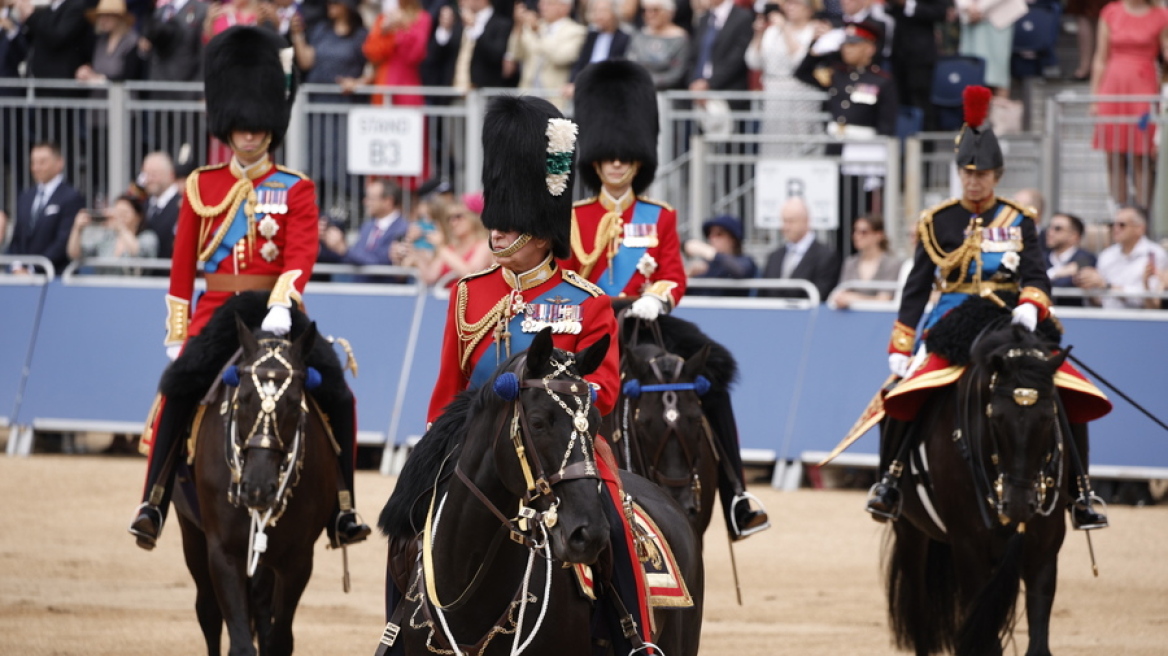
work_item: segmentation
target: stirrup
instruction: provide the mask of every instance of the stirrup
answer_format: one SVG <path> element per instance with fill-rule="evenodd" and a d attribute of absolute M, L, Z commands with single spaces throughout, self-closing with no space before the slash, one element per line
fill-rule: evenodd
<path fill-rule="evenodd" d="M 868 492 L 868 497 L 865 510 L 872 515 L 874 520 L 882 523 L 890 520 L 895 521 L 899 519 L 902 507 L 899 490 L 891 478 L 886 474 L 881 480 L 871 486 Z M 889 502 L 887 498 L 890 492 L 896 497 Z M 878 501 L 887 509 L 881 508 L 874 505 Z M 884 487 L 884 494 L 878 494 L 878 488 Z"/>
<path fill-rule="evenodd" d="M 746 491 L 743 491 L 734 496 L 731 502 L 731 510 L 730 515 L 732 535 L 735 541 L 740 540 L 767 529 L 771 527 L 769 520 L 762 503 L 756 496 Z M 762 516 L 763 521 L 752 527 L 738 527 L 737 509 L 740 502 L 747 502 L 747 510 L 752 510 L 749 503 L 752 500 L 759 509 L 756 513 Z"/>
<path fill-rule="evenodd" d="M 359 543 L 363 541 L 371 535 L 372 531 L 370 527 L 364 523 L 363 518 L 353 509 L 340 511 L 337 515 L 333 525 L 332 538 L 330 542 L 330 547 L 334 549 Z M 351 517 L 352 521 L 351 528 L 357 529 L 355 533 L 351 536 L 345 534 L 340 530 L 342 521 L 344 517 Z"/>
<path fill-rule="evenodd" d="M 1090 531 L 1109 527 L 1109 522 L 1106 516 L 1106 504 L 1094 491 L 1080 496 L 1068 508 L 1071 514 L 1072 528 L 1075 530 Z M 1087 513 L 1091 516 L 1093 521 L 1081 522 L 1076 515 L 1076 511 Z M 1097 504 L 1102 507 L 1103 512 L 1097 511 L 1092 507 Z"/>
<path fill-rule="evenodd" d="M 157 540 L 160 538 L 163 526 L 162 510 L 157 505 L 146 502 L 137 507 L 134 519 L 128 528 L 128 532 L 136 537 L 137 545 L 141 548 L 149 551 L 155 548 Z M 156 522 L 150 527 L 156 529 L 154 533 L 149 532 L 145 527 L 139 526 L 139 518 L 148 513 L 154 516 L 148 518 L 152 520 L 156 518 Z"/>

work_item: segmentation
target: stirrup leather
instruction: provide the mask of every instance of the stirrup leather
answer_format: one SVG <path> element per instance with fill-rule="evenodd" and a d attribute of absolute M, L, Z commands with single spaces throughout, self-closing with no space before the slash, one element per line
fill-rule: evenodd
<path fill-rule="evenodd" d="M 740 502 L 746 502 L 749 509 L 751 500 L 760 509 L 764 508 L 760 500 L 754 495 L 746 491 L 742 491 L 734 496 L 731 502 L 730 520 L 732 525 L 731 529 L 733 533 L 739 540 L 772 527 L 768 519 L 761 524 L 757 526 L 749 528 L 740 528 L 737 524 L 736 508 Z"/>

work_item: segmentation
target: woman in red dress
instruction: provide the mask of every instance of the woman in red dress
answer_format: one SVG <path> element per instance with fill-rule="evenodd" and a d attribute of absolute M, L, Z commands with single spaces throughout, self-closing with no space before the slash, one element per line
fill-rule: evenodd
<path fill-rule="evenodd" d="M 1160 94 L 1157 59 L 1160 53 L 1168 54 L 1168 10 L 1149 0 L 1121 0 L 1108 4 L 1101 13 L 1098 32 L 1098 39 L 1091 77 L 1091 95 L 1151 96 Z M 1093 113 L 1101 117 L 1124 117 L 1127 122 L 1100 122 L 1094 134 L 1094 147 L 1107 153 L 1110 192 L 1113 200 L 1120 205 L 1135 203 L 1146 209 L 1150 203 L 1154 176 L 1155 124 L 1150 121 L 1136 121 L 1151 110 L 1149 102 L 1100 102 L 1093 106 Z M 1128 181 L 1129 169 L 1134 183 L 1135 196 L 1128 195 Z"/>

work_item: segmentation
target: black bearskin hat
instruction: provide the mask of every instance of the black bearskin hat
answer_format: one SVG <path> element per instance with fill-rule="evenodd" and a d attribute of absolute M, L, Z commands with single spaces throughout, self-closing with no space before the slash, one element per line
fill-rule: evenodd
<path fill-rule="evenodd" d="M 995 134 L 989 126 L 985 125 L 992 100 L 992 92 L 986 87 L 970 85 L 963 90 L 963 108 L 965 123 L 957 138 L 956 161 L 959 168 L 977 171 L 996 169 L 1004 166 L 1003 155 Z"/>
<path fill-rule="evenodd" d="M 295 94 L 295 77 L 290 57 L 291 49 L 284 56 L 289 67 L 283 65 L 281 52 L 286 44 L 278 34 L 266 29 L 247 26 L 234 26 L 211 39 L 206 48 L 205 92 L 209 131 L 223 143 L 229 144 L 231 131 L 242 130 L 272 133 L 270 150 L 274 150 L 281 144 L 288 125 Z"/>
<path fill-rule="evenodd" d="M 595 63 L 588 66 L 576 78 L 574 96 L 574 116 L 580 126 L 579 169 L 585 185 L 594 190 L 600 190 L 601 180 L 594 167 L 595 163 L 609 160 L 636 161 L 641 165 L 632 182 L 634 193 L 639 195 L 645 191 L 654 180 L 657 166 L 658 113 L 655 89 L 651 76 L 642 65 L 628 61 L 614 60 Z"/>
<path fill-rule="evenodd" d="M 483 158 L 482 177 L 484 208 L 481 216 L 483 225 L 489 230 L 515 231 L 550 240 L 554 257 L 565 260 L 570 254 L 570 234 L 572 203 L 572 172 L 577 127 L 548 101 L 533 97 L 499 96 L 491 100 L 483 123 Z"/>

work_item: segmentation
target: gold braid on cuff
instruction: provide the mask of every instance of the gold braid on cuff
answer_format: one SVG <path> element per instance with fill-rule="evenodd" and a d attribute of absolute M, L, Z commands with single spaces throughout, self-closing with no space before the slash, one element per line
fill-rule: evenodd
<path fill-rule="evenodd" d="M 1019 303 L 1024 302 L 1029 302 L 1039 307 L 1039 320 L 1045 319 L 1050 314 L 1051 301 L 1048 295 L 1040 289 L 1035 287 L 1024 287 L 1021 292 L 1019 299 Z"/>
<path fill-rule="evenodd" d="M 910 354 L 912 349 L 916 334 L 915 330 L 898 321 L 894 325 L 890 342 L 889 351 L 906 354 Z"/>
<path fill-rule="evenodd" d="M 165 299 L 167 307 L 166 327 L 167 331 L 164 343 L 167 346 L 181 345 L 185 342 L 190 321 L 190 302 L 168 294 Z"/>
<path fill-rule="evenodd" d="M 300 302 L 301 296 L 293 284 L 304 273 L 298 269 L 286 271 L 280 275 L 270 295 L 268 305 L 269 307 L 276 306 L 291 308 L 293 301 Z"/>

